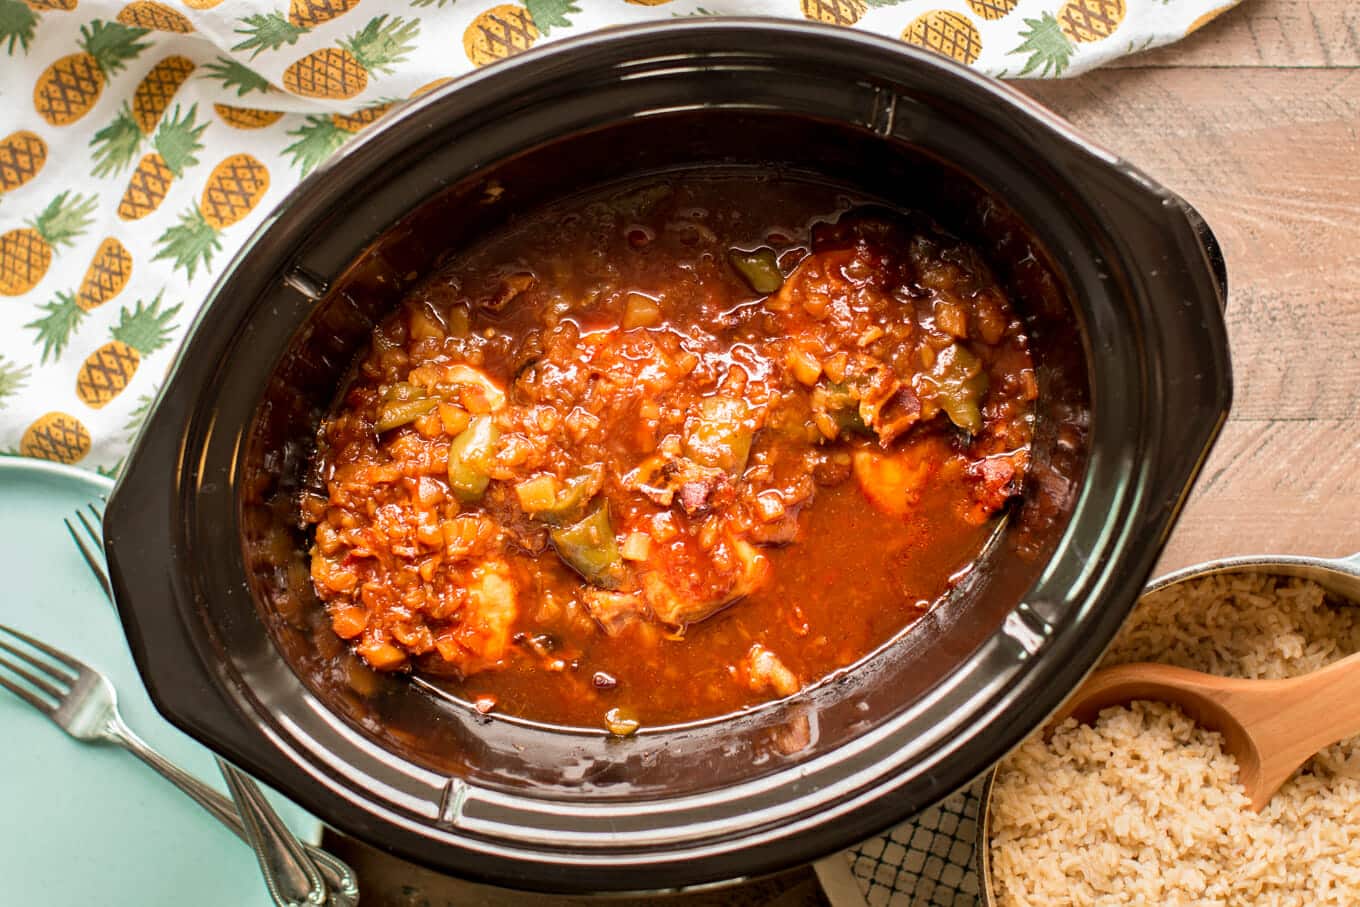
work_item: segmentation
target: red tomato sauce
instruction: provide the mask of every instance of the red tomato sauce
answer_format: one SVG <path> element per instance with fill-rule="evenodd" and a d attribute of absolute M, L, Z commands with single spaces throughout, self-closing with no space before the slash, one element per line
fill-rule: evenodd
<path fill-rule="evenodd" d="M 374 670 L 418 672 L 488 711 L 627 734 L 639 727 L 718 715 L 791 694 L 856 661 L 927 613 L 974 560 L 1008 499 L 1019 493 L 1028 461 L 1036 383 L 1023 325 L 981 255 L 918 214 L 855 206 L 831 188 L 792 179 L 736 179 L 692 174 L 603 191 L 545 208 L 459 252 L 380 325 L 339 405 L 321 429 L 304 519 L 315 528 L 310 573 L 336 633 Z"/>

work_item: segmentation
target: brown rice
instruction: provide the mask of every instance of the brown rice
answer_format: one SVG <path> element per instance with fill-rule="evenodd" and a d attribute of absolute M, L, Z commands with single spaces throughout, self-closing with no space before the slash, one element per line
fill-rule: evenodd
<path fill-rule="evenodd" d="M 999 765 L 992 801 L 992 874 L 999 905 L 1300 905 L 1360 905 L 1360 736 L 1329 747 L 1296 772 L 1260 815 L 1250 812 L 1237 777 L 1236 761 L 1222 753 L 1220 735 L 1198 727 L 1175 708 L 1154 702 L 1104 710 L 1093 727 L 1067 720 L 1047 742 L 1036 734 Z M 1176 585 L 1145 597 L 1101 665 L 1151 660 L 1224 675 L 1262 678 L 1291 676 L 1314 670 L 1360 649 L 1360 609 L 1340 605 L 1313 582 L 1242 573 L 1213 576 Z"/>

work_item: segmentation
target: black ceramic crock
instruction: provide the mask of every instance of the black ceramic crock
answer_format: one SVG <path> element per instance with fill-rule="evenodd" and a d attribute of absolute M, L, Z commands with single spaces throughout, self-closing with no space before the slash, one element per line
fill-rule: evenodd
<path fill-rule="evenodd" d="M 432 867 L 499 885 L 573 892 L 676 888 L 766 873 L 840 849 L 903 820 L 976 777 L 1039 723 L 1091 667 L 1129 610 L 1227 413 L 1231 394 L 1222 263 L 1210 232 L 1189 205 L 1010 88 L 919 49 L 873 36 L 801 23 L 732 20 L 683 22 L 602 32 L 521 55 L 408 105 L 347 146 L 272 213 L 220 275 L 107 507 L 106 543 L 123 623 L 152 698 L 168 719 L 346 832 Z M 309 587 L 295 496 L 317 426 L 374 323 L 441 253 L 545 200 L 629 175 L 695 165 L 752 166 L 839 183 L 857 197 L 924 210 L 987 251 L 1032 333 L 1040 383 L 1034 462 L 1023 500 L 1002 523 L 977 568 L 928 618 L 851 669 L 785 701 L 728 717 L 613 739 L 595 730 L 554 728 L 477 712 L 406 678 L 380 680 L 338 667 Z"/>

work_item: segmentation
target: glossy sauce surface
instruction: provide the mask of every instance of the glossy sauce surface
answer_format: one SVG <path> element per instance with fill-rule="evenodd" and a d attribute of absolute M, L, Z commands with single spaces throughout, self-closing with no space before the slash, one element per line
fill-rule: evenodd
<path fill-rule="evenodd" d="M 801 181 L 692 174 L 603 191 L 538 211 L 459 254 L 385 321 L 321 436 L 303 516 L 315 529 L 311 576 L 336 632 L 376 671 L 417 671 L 485 710 L 627 734 L 638 727 L 717 715 L 790 694 L 852 663 L 921 617 L 974 561 L 1004 503 L 1019 491 L 1027 463 L 1036 385 L 1023 326 L 980 256 L 919 215 L 858 206 L 832 188 Z"/>

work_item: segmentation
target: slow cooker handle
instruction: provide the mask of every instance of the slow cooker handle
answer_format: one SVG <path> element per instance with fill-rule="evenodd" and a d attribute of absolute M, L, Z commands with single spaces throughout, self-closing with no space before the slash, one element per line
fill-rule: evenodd
<path fill-rule="evenodd" d="M 1161 199 L 1161 210 L 1170 223 L 1164 236 L 1162 267 L 1143 274 L 1143 290 L 1147 293 L 1153 349 L 1148 352 L 1159 360 L 1163 395 L 1159 439 L 1153 452 L 1161 464 L 1152 477 L 1153 498 L 1174 516 L 1182 509 L 1229 414 L 1234 390 L 1225 315 L 1228 298 L 1228 279 L 1222 249 L 1208 224 L 1195 208 L 1175 196 Z M 1179 275 L 1165 265 L 1181 256 L 1185 268 Z M 1166 476 L 1189 476 L 1179 484 L 1166 481 Z M 1216 293 L 1212 307 L 1205 304 L 1204 295 Z M 1195 247 L 1204 257 L 1199 263 L 1194 260 Z"/>
<path fill-rule="evenodd" d="M 1221 310 L 1226 311 L 1228 299 L 1228 278 L 1225 260 L 1219 242 L 1209 226 L 1197 209 L 1187 203 L 1183 208 L 1183 213 L 1198 237 L 1212 270 L 1219 289 Z"/>
<path fill-rule="evenodd" d="M 1109 242 L 1121 247 L 1115 256 L 1124 263 L 1125 290 L 1137 312 L 1150 411 L 1143 472 L 1149 526 L 1163 526 L 1179 512 L 1229 413 L 1233 383 L 1225 315 L 1229 284 L 1222 249 L 1204 218 L 1189 204 L 1125 162 L 1111 167 L 1109 159 L 1087 154 L 1070 163 L 1068 172 L 1089 200 Z"/>
<path fill-rule="evenodd" d="M 182 731 L 253 774 L 261 777 L 260 765 L 271 765 L 279 775 L 278 760 L 221 687 L 226 680 L 207 667 L 222 661 L 202 632 L 193 591 L 188 586 L 190 558 L 200 556 L 184 542 L 181 509 L 197 495 L 192 480 L 180 462 L 182 427 L 189 420 L 182 401 L 161 396 L 136 440 L 131 458 L 146 464 L 144 469 L 122 473 L 105 508 L 104 545 L 117 608 L 135 664 L 156 710 Z M 173 564 L 167 572 L 163 562 L 168 551 Z M 175 369 L 185 367 L 181 358 Z"/>

